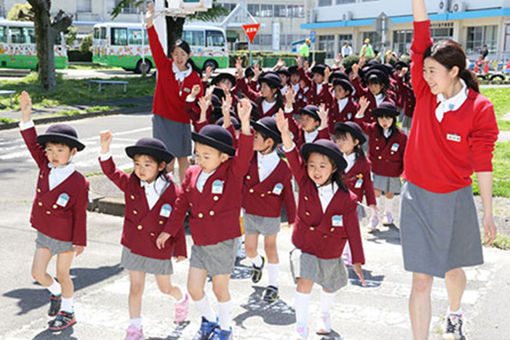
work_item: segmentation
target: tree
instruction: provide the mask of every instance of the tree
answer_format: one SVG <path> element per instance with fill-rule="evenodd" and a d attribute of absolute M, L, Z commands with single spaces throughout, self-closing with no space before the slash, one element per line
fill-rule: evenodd
<path fill-rule="evenodd" d="M 51 4 L 51 0 L 27 0 L 32 7 L 34 27 L 35 31 L 38 62 L 39 81 L 44 90 L 52 90 L 57 86 L 54 59 L 54 46 L 57 35 L 65 31 L 72 23 L 72 17 L 65 14 L 61 9 L 52 20 L 50 14 Z"/>
<path fill-rule="evenodd" d="M 21 4 L 15 3 L 7 15 L 7 20 L 18 21 L 31 21 L 31 17 L 33 16 L 32 8 L 30 4 Z"/>
<path fill-rule="evenodd" d="M 64 32 L 64 37 L 67 47 L 70 48 L 73 46 L 75 41 L 76 41 L 77 35 L 78 30 L 76 26 L 70 25 Z"/>

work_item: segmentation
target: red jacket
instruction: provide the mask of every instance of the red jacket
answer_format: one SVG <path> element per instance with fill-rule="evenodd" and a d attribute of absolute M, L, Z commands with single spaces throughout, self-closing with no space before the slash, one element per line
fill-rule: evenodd
<path fill-rule="evenodd" d="M 293 117 L 294 113 L 285 113 L 285 117 L 288 119 L 289 125 L 289 129 L 293 136 L 293 140 L 296 145 L 299 149 L 302 145 L 306 143 L 304 130 L 298 124 Z M 318 134 L 312 142 L 314 142 L 320 139 L 330 139 L 330 137 L 328 128 L 323 128 L 325 129 L 318 130 Z"/>
<path fill-rule="evenodd" d="M 180 85 L 176 79 L 172 69 L 173 61 L 167 57 L 163 50 L 154 26 L 147 29 L 152 56 L 158 71 L 158 77 L 153 102 L 153 108 L 152 112 L 165 118 L 174 121 L 185 123 L 190 123 L 190 119 L 185 110 L 185 104 L 186 98 L 191 92 L 192 87 L 197 84 L 201 86 L 201 92 L 198 97 L 200 97 L 203 92 L 202 82 L 199 75 L 194 70 Z"/>
<path fill-rule="evenodd" d="M 248 170 L 253 150 L 253 135 L 247 135 L 241 134 L 239 138 L 239 146 L 234 157 L 221 164 L 207 180 L 201 193 L 195 185 L 202 170 L 199 166 L 193 166 L 188 169 L 182 185 L 183 190 L 177 199 L 176 205 L 168 223 L 164 230 L 173 236 L 178 234 L 184 227 L 184 219 L 189 209 L 190 211 L 189 224 L 194 244 L 202 246 L 215 244 L 241 236 L 240 221 L 240 212 L 242 197 L 243 180 Z M 213 183 L 220 183 L 223 192 L 213 193 Z"/>
<path fill-rule="evenodd" d="M 357 159 L 353 166 L 348 172 L 343 174 L 343 180 L 346 185 L 350 191 L 356 195 L 358 202 L 363 202 L 363 196 L 366 196 L 367 205 L 375 205 L 376 201 L 375 194 L 371 177 L 371 168 L 370 164 L 365 157 Z"/>
<path fill-rule="evenodd" d="M 44 150 L 36 140 L 37 134 L 35 128 L 30 128 L 20 132 L 33 158 L 36 162 L 39 168 L 39 173 L 35 198 L 32 207 L 30 222 L 33 228 L 50 237 L 61 241 L 72 242 L 73 245 L 86 246 L 86 213 L 88 202 L 88 197 L 89 183 L 85 177 L 76 170 L 65 180 L 52 190 L 49 190 L 49 176 L 50 172 L 49 163 Z M 58 201 L 62 195 L 66 195 L 70 198 L 64 206 Z"/>
<path fill-rule="evenodd" d="M 432 94 L 429 87 L 423 77 L 423 56 L 427 48 L 433 44 L 430 35 L 430 21 L 414 22 L 414 36 L 411 49 L 412 54 L 411 77 L 412 84 L 416 97 L 416 109 L 413 118 L 413 123 L 404 157 L 405 163 L 404 175 L 407 180 L 420 187 L 436 193 L 446 193 L 458 190 L 471 184 L 471 176 L 473 172 L 492 172 L 492 155 L 498 134 L 497 123 L 492 103 L 485 97 L 470 89 L 466 100 L 458 110 L 445 113 L 441 123 L 435 117 L 435 110 L 438 104 L 436 95 Z"/>
<path fill-rule="evenodd" d="M 302 68 L 298 68 L 299 73 L 302 80 L 304 80 L 309 88 L 309 91 L 307 91 L 307 102 L 305 105 L 311 104 L 314 105 L 319 106 L 324 103 L 328 109 L 331 105 L 332 97 L 330 91 L 330 83 L 324 83 L 320 92 L 317 95 L 317 84 L 310 79 L 306 74 Z"/>
<path fill-rule="evenodd" d="M 264 99 L 259 93 L 255 91 L 250 87 L 247 84 L 244 78 L 237 80 L 236 88 L 237 88 L 249 99 L 256 103 L 257 103 L 257 107 L 259 114 L 258 119 L 266 117 L 270 117 L 274 115 L 279 111 L 280 107 L 276 103 L 266 112 L 263 111 L 263 107 L 262 103 Z"/>
<path fill-rule="evenodd" d="M 160 197 L 156 204 L 150 210 L 147 202 L 145 190 L 141 185 L 139 178 L 133 174 L 127 174 L 116 167 L 112 157 L 104 161 L 100 161 L 101 168 L 104 173 L 120 190 L 124 192 L 125 206 L 125 210 L 124 223 L 121 244 L 130 249 L 132 253 L 143 256 L 155 259 L 170 259 L 171 257 L 186 256 L 186 242 L 184 230 L 182 230 L 177 237 L 169 239 L 161 250 L 156 247 L 156 239 L 168 224 L 170 213 L 175 206 L 175 202 L 179 193 L 179 188 L 169 179 L 169 185 Z M 164 208 L 169 207 L 169 210 Z"/>
<path fill-rule="evenodd" d="M 398 106 L 402 108 L 402 112 L 408 117 L 412 117 L 414 112 L 416 101 L 415 96 L 413 90 L 409 84 L 405 83 L 401 77 L 397 77 L 398 89 Z"/>
<path fill-rule="evenodd" d="M 295 222 L 296 206 L 291 181 L 292 174 L 288 165 L 285 161 L 281 160 L 277 166 L 269 176 L 260 183 L 258 172 L 258 154 L 256 151 L 253 155 L 248 173 L 245 177 L 243 189 L 243 202 L 242 206 L 248 214 L 269 217 L 281 217 L 282 204 L 285 202 L 286 211 L 289 225 Z"/>
<path fill-rule="evenodd" d="M 367 122 L 372 123 L 376 121 L 375 117 L 371 111 L 377 107 L 377 102 L 374 95 L 366 88 L 363 87 L 359 77 L 351 79 L 351 83 L 355 89 L 356 93 L 356 98 L 366 97 L 369 101 L 369 106 L 366 111 L 364 120 Z M 382 102 L 388 102 L 394 104 L 394 100 L 391 99 L 392 96 L 388 90 Z"/>
<path fill-rule="evenodd" d="M 295 96 L 294 103 L 294 108 L 297 109 L 305 107 L 308 103 L 308 97 L 310 93 L 310 87 L 307 86 L 307 87 L 299 89 Z"/>
<path fill-rule="evenodd" d="M 353 121 L 356 114 L 359 108 L 357 104 L 351 100 L 353 98 L 349 98 L 348 102 L 342 111 L 340 113 L 339 110 L 338 101 L 333 98 L 328 114 L 328 129 L 331 134 L 335 134 L 335 124 L 339 122 Z"/>
<path fill-rule="evenodd" d="M 295 147 L 291 151 L 286 153 L 293 174 L 299 186 L 299 200 L 296 221 L 293 228 L 292 243 L 303 252 L 311 254 L 323 259 L 339 258 L 342 254 L 345 244 L 348 239 L 351 249 L 353 263 L 364 263 L 365 261 L 357 213 L 357 199 L 353 193 L 338 189 L 324 213 L 323 212 L 315 183 L 308 177 L 303 160 Z"/>

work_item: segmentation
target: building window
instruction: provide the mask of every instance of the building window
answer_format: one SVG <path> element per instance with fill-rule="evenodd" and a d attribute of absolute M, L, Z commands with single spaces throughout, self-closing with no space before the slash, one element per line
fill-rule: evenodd
<path fill-rule="evenodd" d="M 125 28 L 111 28 L 111 35 L 112 39 L 111 44 L 114 45 L 118 45 L 122 46 L 127 45 L 127 29 Z"/>
<path fill-rule="evenodd" d="M 339 43 L 343 46 L 347 40 L 352 47 L 352 34 L 340 34 L 342 35 L 338 35 Z"/>
<path fill-rule="evenodd" d="M 321 7 L 332 6 L 332 0 L 318 0 L 318 6 Z"/>
<path fill-rule="evenodd" d="M 338 5 L 343 4 L 354 3 L 357 1 L 355 0 L 336 0 L 336 4 Z"/>
<path fill-rule="evenodd" d="M 431 28 L 431 38 L 435 41 L 447 39 L 451 39 L 453 36 L 453 28 Z"/>
<path fill-rule="evenodd" d="M 121 13 L 124 14 L 135 14 L 139 13 L 139 8 L 133 3 L 135 2 L 129 2 L 126 6 L 121 9 Z M 119 6 L 117 5 L 122 1 L 120 0 L 115 0 L 115 6 Z"/>
<path fill-rule="evenodd" d="M 91 0 L 78 0 L 77 3 L 77 12 L 80 13 L 89 13 L 92 11 L 91 6 Z"/>
<path fill-rule="evenodd" d="M 287 12 L 286 5 L 274 5 L 274 16 L 277 17 L 285 17 L 287 16 Z"/>
<path fill-rule="evenodd" d="M 466 42 L 466 51 L 468 54 L 472 53 L 476 53 L 480 51 L 485 43 L 486 44 L 490 52 L 495 52 L 497 47 L 497 26 L 493 25 L 494 26 L 486 26 L 468 27 L 468 30 Z"/>
<path fill-rule="evenodd" d="M 318 46 L 319 50 L 325 50 L 326 52 L 326 58 L 334 58 L 336 54 L 335 52 L 334 45 L 334 35 L 320 35 L 318 41 Z"/>
<path fill-rule="evenodd" d="M 260 16 L 263 17 L 273 17 L 273 5 L 261 4 L 260 7 Z"/>
<path fill-rule="evenodd" d="M 251 15 L 258 17 L 260 16 L 260 4 L 248 4 L 248 10 Z"/>
<path fill-rule="evenodd" d="M 401 30 L 399 31 L 394 31 L 393 34 L 393 51 L 399 53 L 403 54 L 407 54 L 409 51 L 412 41 L 413 31 L 411 30 Z"/>

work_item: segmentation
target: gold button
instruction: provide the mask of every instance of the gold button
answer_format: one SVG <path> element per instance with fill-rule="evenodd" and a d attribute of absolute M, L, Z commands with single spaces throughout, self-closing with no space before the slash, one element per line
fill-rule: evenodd
<path fill-rule="evenodd" d="M 46 214 L 50 215 L 51 213 L 52 212 L 48 210 L 47 209 Z"/>
<path fill-rule="evenodd" d="M 266 192 L 269 194 L 271 194 L 271 191 Z"/>
<path fill-rule="evenodd" d="M 378 159 L 382 159 L 382 156 L 378 156 Z"/>
<path fill-rule="evenodd" d="M 330 232 L 334 232 L 335 228 L 331 228 L 330 231 Z"/>
<path fill-rule="evenodd" d="M 53 209 L 57 209 L 57 205 L 55 203 L 52 207 Z"/>
<path fill-rule="evenodd" d="M 249 193 L 254 193 L 254 189 L 250 188 L 252 189 L 249 189 Z"/>
<path fill-rule="evenodd" d="M 209 213 L 210 216 L 214 216 L 215 213 L 212 209 Z"/>
<path fill-rule="evenodd" d="M 218 196 L 214 196 L 213 199 L 214 201 L 218 201 L 219 199 L 219 197 Z"/>
<path fill-rule="evenodd" d="M 250 180 L 251 178 L 250 174 L 249 176 L 248 174 L 246 177 L 247 180 Z"/>
<path fill-rule="evenodd" d="M 304 196 L 304 198 L 307 202 L 309 200 L 308 196 Z"/>
<path fill-rule="evenodd" d="M 188 204 L 192 207 L 193 207 L 193 203 L 191 202 Z"/>
<path fill-rule="evenodd" d="M 151 232 L 150 235 L 151 236 L 155 236 L 155 233 Z"/>
<path fill-rule="evenodd" d="M 39 207 L 40 206 L 43 206 L 43 203 L 42 202 L 38 202 Z"/>
<path fill-rule="evenodd" d="M 380 139 L 376 138 L 375 141 L 378 141 Z"/>
<path fill-rule="evenodd" d="M 310 216 L 310 212 L 308 211 L 306 211 L 305 214 L 306 216 Z"/>
<path fill-rule="evenodd" d="M 39 178 L 43 178 L 43 177 L 42 173 L 39 177 Z"/>
<path fill-rule="evenodd" d="M 160 220 L 159 223 L 160 225 L 164 224 L 164 221 Z"/>
<path fill-rule="evenodd" d="M 133 214 L 136 215 L 138 212 L 135 210 L 133 210 Z"/>
<path fill-rule="evenodd" d="M 261 192 L 260 197 L 265 197 L 265 195 L 266 194 L 262 193 Z"/>
<path fill-rule="evenodd" d="M 392 151 L 391 154 L 392 155 L 395 153 Z"/>
<path fill-rule="evenodd" d="M 380 149 L 379 146 L 376 146 L 376 150 L 379 150 Z"/>
<path fill-rule="evenodd" d="M 315 227 L 309 227 L 310 232 L 311 231 L 314 231 L 315 229 Z"/>
<path fill-rule="evenodd" d="M 37 192 L 40 193 L 41 191 L 41 189 L 39 188 L 37 188 Z"/>
<path fill-rule="evenodd" d="M 188 188 L 185 189 L 186 192 L 190 192 L 190 189 Z"/>
<path fill-rule="evenodd" d="M 327 235 L 323 235 L 323 238 L 328 238 L 328 236 Z"/>
<path fill-rule="evenodd" d="M 132 195 L 130 196 L 131 200 L 134 200 L 136 198 L 134 197 L 136 196 Z"/>
<path fill-rule="evenodd" d="M 198 213 L 198 218 L 203 218 L 203 213 Z"/>
<path fill-rule="evenodd" d="M 143 228 L 143 226 L 142 225 L 138 225 L 137 228 L 138 230 L 142 230 Z"/>

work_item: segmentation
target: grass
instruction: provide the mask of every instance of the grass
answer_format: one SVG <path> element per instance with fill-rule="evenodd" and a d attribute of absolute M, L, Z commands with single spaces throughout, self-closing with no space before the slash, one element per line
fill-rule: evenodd
<path fill-rule="evenodd" d="M 502 120 L 503 116 L 510 111 L 510 88 L 482 88 L 480 93 L 490 99 L 494 106 L 495 112 L 498 122 L 498 126 L 500 130 L 510 130 L 510 121 L 506 121 Z"/>
<path fill-rule="evenodd" d="M 16 122 L 16 120 L 8 118 L 0 117 L 0 123 L 3 123 L 4 124 Z"/>
<path fill-rule="evenodd" d="M 510 250 L 510 236 L 499 234 L 498 234 L 493 244 L 491 244 L 491 248 L 492 247 L 504 250 Z"/>
<path fill-rule="evenodd" d="M 493 174 L 494 178 L 493 187 L 493 196 L 504 197 L 510 197 L 510 142 L 500 143 L 496 143 L 493 160 Z M 473 191 L 475 195 L 479 195 L 479 190 L 478 183 L 476 179 L 476 175 L 473 175 Z"/>

